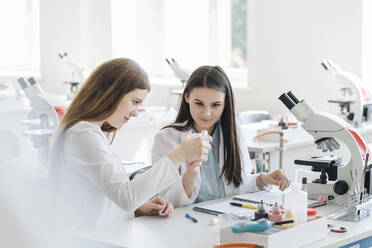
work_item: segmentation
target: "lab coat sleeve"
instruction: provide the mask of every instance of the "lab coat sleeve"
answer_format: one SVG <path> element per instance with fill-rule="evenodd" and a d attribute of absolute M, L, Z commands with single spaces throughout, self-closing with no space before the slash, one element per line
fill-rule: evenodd
<path fill-rule="evenodd" d="M 241 161 L 243 162 L 242 173 L 243 183 L 240 187 L 241 194 L 242 193 L 246 193 L 255 192 L 259 190 L 258 186 L 257 185 L 257 178 L 260 174 L 251 174 L 252 169 L 251 162 L 247 145 L 242 131 L 239 125 L 237 127 L 237 135 L 239 138 L 239 143 L 241 154 Z"/>
<path fill-rule="evenodd" d="M 95 186 L 104 191 L 107 196 L 121 208 L 129 212 L 132 212 L 156 194 L 176 181 L 179 177 L 177 170 L 168 157 L 165 157 L 154 164 L 152 168 L 143 174 L 130 181 L 123 166 L 121 166 L 109 147 L 108 143 L 100 133 L 100 130 L 90 129 L 73 133 L 73 131 L 66 138 L 71 140 L 67 141 L 69 154 L 69 159 L 75 160 L 73 164 L 78 164 L 77 168 L 71 168 L 80 173 Z"/>
<path fill-rule="evenodd" d="M 172 137 L 170 137 L 170 133 L 163 129 L 155 135 L 154 142 L 151 152 L 152 163 L 154 164 L 165 156 L 167 156 L 170 151 L 176 147 L 176 145 L 173 141 L 173 145 L 171 142 Z"/>
<path fill-rule="evenodd" d="M 164 129 L 159 132 L 155 137 L 154 142 L 152 149 L 152 161 L 155 162 L 168 154 L 175 147 L 180 144 L 180 133 L 173 130 Z M 198 188 L 195 185 L 190 199 L 187 195 L 183 186 L 182 178 L 180 176 L 172 185 L 168 187 L 160 193 L 161 196 L 171 202 L 175 207 L 179 207 L 186 206 L 192 204 L 195 200 L 197 196 L 200 186 L 200 184 Z M 181 166 L 177 173 L 182 176 L 183 174 Z"/>
<path fill-rule="evenodd" d="M 194 203 L 197 197 L 200 186 L 198 188 L 194 186 L 192 194 L 190 198 L 187 195 L 183 186 L 182 178 L 181 176 L 179 180 L 178 180 L 173 184 L 169 187 L 168 187 L 160 193 L 161 196 L 171 202 L 176 208 L 178 207 L 182 207 L 190 205 Z"/>

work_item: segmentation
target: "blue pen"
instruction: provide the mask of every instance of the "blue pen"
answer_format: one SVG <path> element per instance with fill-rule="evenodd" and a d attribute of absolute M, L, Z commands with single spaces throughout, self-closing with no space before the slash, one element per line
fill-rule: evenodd
<path fill-rule="evenodd" d="M 190 219 L 195 223 L 199 222 L 198 221 L 198 220 L 190 215 L 191 214 L 186 213 L 185 216 L 185 217 Z"/>

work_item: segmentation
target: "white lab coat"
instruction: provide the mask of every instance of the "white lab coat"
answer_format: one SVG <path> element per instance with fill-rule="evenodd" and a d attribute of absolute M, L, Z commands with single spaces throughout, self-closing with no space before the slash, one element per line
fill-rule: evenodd
<path fill-rule="evenodd" d="M 243 182 L 237 189 L 232 182 L 228 185 L 224 175 L 222 178 L 224 182 L 226 196 L 241 194 L 250 192 L 254 192 L 259 190 L 256 184 L 256 179 L 258 175 L 251 175 L 251 164 L 249 156 L 248 149 L 241 131 L 237 127 L 237 134 L 239 141 L 242 165 L 242 174 Z M 196 178 L 191 198 L 188 197 L 184 189 L 182 181 L 182 177 L 185 172 L 187 167 L 186 163 L 181 163 L 179 170 L 180 178 L 172 186 L 161 192 L 161 195 L 168 200 L 176 207 L 186 206 L 194 203 L 200 189 L 201 183 L 201 178 L 200 173 Z M 172 149 L 179 145 L 188 134 L 191 134 L 191 130 L 185 132 L 181 132 L 173 128 L 167 128 L 161 130 L 155 137 L 154 144 L 152 148 L 152 162 L 155 163 L 159 160 Z M 219 155 L 220 169 L 221 173 L 224 165 L 224 150 L 222 129 L 220 129 L 220 140 Z"/>
<path fill-rule="evenodd" d="M 121 165 L 120 160 L 111 150 L 108 140 L 96 122 L 79 122 L 65 132 L 59 151 L 59 161 L 55 162 L 51 164 L 58 195 L 57 202 L 57 211 L 58 219 L 62 219 L 67 228 L 72 229 L 96 226 L 110 221 L 130 218 L 134 216 L 132 212 L 156 194 L 175 182 L 180 177 L 177 170 L 168 157 L 164 157 L 154 164 L 152 168 L 143 174 L 130 181 L 126 173 L 125 168 Z"/>

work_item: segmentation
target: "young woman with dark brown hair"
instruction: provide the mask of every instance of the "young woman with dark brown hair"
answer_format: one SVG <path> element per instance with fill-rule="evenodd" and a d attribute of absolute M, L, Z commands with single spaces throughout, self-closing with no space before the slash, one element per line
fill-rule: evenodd
<path fill-rule="evenodd" d="M 148 76 L 138 64 L 129 59 L 121 58 L 107 61 L 94 70 L 75 97 L 68 109 L 57 132 L 51 155 L 50 166 L 51 178 L 55 184 L 58 196 L 56 203 L 58 217 L 70 228 L 79 228 L 92 226 L 112 220 L 117 220 L 133 216 L 161 214 L 168 216 L 172 213 L 173 207 L 170 203 L 159 197 L 150 199 L 155 195 L 176 181 L 180 176 L 178 172 L 179 164 L 183 161 L 193 161 L 197 163 L 210 149 L 209 141 L 211 137 L 195 137 L 186 140 L 163 156 L 158 162 L 154 163 L 150 170 L 130 181 L 118 157 L 111 151 L 110 144 L 106 134 L 113 132 L 120 128 L 132 117 L 136 117 L 138 109 L 150 89 Z"/>
<path fill-rule="evenodd" d="M 174 184 L 163 191 L 161 195 L 166 199 L 170 201 L 177 207 L 237 194 L 252 192 L 265 188 L 269 184 L 278 185 L 282 191 L 288 187 L 290 183 L 282 171 L 278 170 L 267 174 L 251 175 L 251 166 L 247 147 L 235 121 L 234 99 L 230 82 L 223 69 L 217 66 L 202 66 L 195 70 L 191 75 L 186 84 L 177 118 L 174 123 L 164 128 L 156 135 L 154 145 L 152 149 L 152 161 L 156 162 L 185 139 L 190 133 L 199 133 L 205 129 L 212 138 L 212 148 L 208 155 L 208 159 L 201 164 L 190 161 L 182 163 L 179 172 L 182 177 Z"/>

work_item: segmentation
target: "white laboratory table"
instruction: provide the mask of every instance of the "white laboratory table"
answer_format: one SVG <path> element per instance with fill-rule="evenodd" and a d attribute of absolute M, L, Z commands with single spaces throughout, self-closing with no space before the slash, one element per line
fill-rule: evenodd
<path fill-rule="evenodd" d="M 279 151 L 279 144 L 278 142 L 274 142 L 256 141 L 251 140 L 247 141 L 248 150 L 251 152 L 260 153 L 268 153 L 272 152 Z M 314 143 L 313 139 L 302 139 L 300 140 L 294 140 L 290 141 L 283 145 L 285 151 L 293 148 L 295 148 L 307 146 L 315 144 Z"/>
<path fill-rule="evenodd" d="M 321 151 L 317 149 L 312 136 L 302 130 L 286 130 L 289 137 L 287 143 L 283 145 L 283 168 L 286 172 L 288 177 L 293 181 L 295 178 L 295 173 L 296 169 L 301 169 L 310 170 L 310 167 L 294 165 L 294 160 L 311 156 L 320 155 L 325 155 Z M 245 127 L 245 137 L 249 152 L 266 154 L 266 166 L 272 171 L 279 168 L 279 142 L 255 141 L 252 139 L 257 133 L 253 133 L 251 127 Z M 372 143 L 372 125 L 368 125 L 356 129 L 368 145 Z M 341 146 L 341 149 L 334 152 L 335 154 L 343 157 L 344 161 L 348 161 L 350 154 L 346 146 Z M 295 129 L 302 129 L 300 126 Z M 257 132 L 257 129 L 254 130 Z"/>
<path fill-rule="evenodd" d="M 279 149 L 279 142 L 252 141 L 254 140 L 251 138 L 247 138 L 246 136 L 247 142 L 248 150 L 252 152 L 260 152 L 265 153 L 269 152 L 278 151 Z M 311 135 L 305 135 L 307 136 L 302 136 L 301 139 L 297 139 L 297 140 L 294 139 L 290 140 L 285 144 L 284 145 L 284 149 L 289 149 L 306 146 L 310 145 L 314 145 L 314 141 Z M 369 126 L 364 126 L 356 129 L 365 141 L 365 142 L 370 143 L 372 142 L 372 125 L 367 125 Z M 300 128 L 302 127 L 298 127 L 296 128 Z"/>
<path fill-rule="evenodd" d="M 77 234 L 81 237 L 86 238 L 98 243 L 103 243 L 110 244 L 110 247 L 129 247 L 133 248 L 140 247 L 173 247 L 184 248 L 188 247 L 199 248 L 213 247 L 213 245 L 219 242 L 219 225 L 209 226 L 211 219 L 216 218 L 216 216 L 199 212 L 193 211 L 191 206 L 175 209 L 173 216 L 167 218 L 156 216 L 148 216 L 140 217 L 120 222 L 116 222 L 97 229 L 91 229 L 82 231 Z M 345 233 L 329 233 L 326 238 L 303 247 L 304 248 L 325 248 L 338 247 L 352 243 L 372 236 L 372 216 L 358 223 L 332 220 L 327 223 L 346 226 L 349 230 Z M 318 208 L 319 214 L 327 214 L 333 211 L 332 206 L 325 206 Z M 189 213 L 199 221 L 195 223 L 189 219 L 185 218 L 185 213 Z M 206 204 L 205 202 L 198 205 Z"/>

